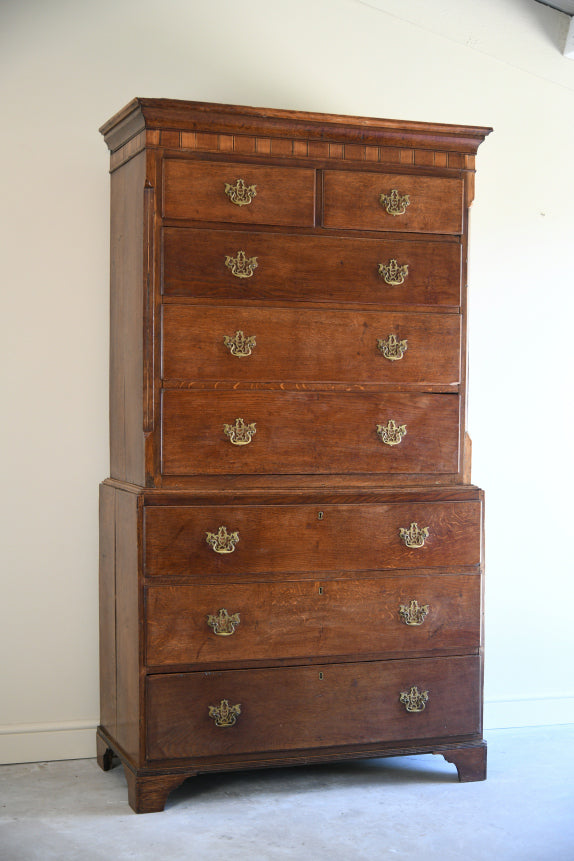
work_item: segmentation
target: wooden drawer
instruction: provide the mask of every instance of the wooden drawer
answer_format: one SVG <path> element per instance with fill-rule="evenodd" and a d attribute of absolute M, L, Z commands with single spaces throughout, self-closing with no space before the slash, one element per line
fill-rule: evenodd
<path fill-rule="evenodd" d="M 266 574 L 266 579 L 285 579 L 285 574 L 296 574 L 303 579 L 315 579 L 326 572 L 475 566 L 481 562 L 481 502 L 414 502 L 377 504 L 281 505 L 146 506 L 145 511 L 145 572 L 148 577 L 166 576 L 206 582 L 208 577 Z M 222 526 L 228 534 L 237 533 L 237 540 L 229 553 L 216 552 L 208 542 L 206 534 L 216 535 Z M 412 522 L 429 532 L 423 546 L 413 548 L 405 545 L 400 529 L 410 529 Z"/>
<path fill-rule="evenodd" d="M 315 657 L 369 656 L 387 653 L 427 653 L 458 649 L 463 652 L 478 648 L 480 640 L 480 576 L 406 574 L 375 579 L 241 583 L 228 578 L 223 585 L 150 585 L 146 593 L 146 661 L 149 666 L 176 664 L 231 664 L 244 661 L 269 661 Z"/>
<path fill-rule="evenodd" d="M 463 183 L 461 179 L 451 178 L 417 176 L 406 174 L 389 174 L 326 170 L 324 176 L 324 226 L 331 228 L 350 228 L 364 230 L 399 231 L 445 234 L 462 234 L 463 197 Z M 396 206 L 389 205 L 394 214 L 387 212 L 387 200 L 381 202 L 381 195 L 388 197 L 395 190 L 400 199 Z"/>
<path fill-rule="evenodd" d="M 300 310 L 253 307 L 211 307 L 176 305 L 163 305 L 163 378 L 167 380 L 272 381 L 373 383 L 411 383 L 435 385 L 453 385 L 460 381 L 460 353 L 461 319 L 458 315 Z M 255 339 L 254 345 L 244 340 Z"/>
<path fill-rule="evenodd" d="M 151 760 L 197 758 L 215 755 L 318 748 L 473 735 L 480 732 L 480 659 L 476 657 L 445 658 L 337 664 L 147 676 L 147 756 Z M 428 696 L 424 710 L 410 714 L 400 696 L 406 697 L 412 692 L 415 705 L 417 692 Z M 217 726 L 216 721 L 225 722 L 225 702 L 241 712 L 227 716 L 227 722 L 236 721 L 232 726 Z M 210 715 L 210 709 L 219 709 L 219 714 Z"/>
<path fill-rule="evenodd" d="M 356 393 L 322 393 L 279 391 L 228 391 L 206 392 L 168 389 L 163 391 L 163 458 L 162 473 L 167 475 L 220 474 L 332 474 L 336 473 L 431 474 L 457 473 L 459 466 L 459 398 L 456 394 Z M 254 434 L 246 444 L 234 444 L 227 435 L 242 429 L 241 423 L 254 429 Z M 380 441 L 378 428 L 390 428 L 393 445 Z M 394 428 L 407 429 L 399 443 L 400 430 L 392 433 Z"/>
<path fill-rule="evenodd" d="M 168 218 L 252 224 L 313 226 L 315 213 L 315 173 L 313 169 L 271 167 L 233 163 L 210 162 L 176 159 L 166 159 L 164 163 L 163 206 L 163 216 Z M 238 204 L 233 202 L 232 197 L 238 197 L 231 189 L 226 194 L 226 186 L 234 187 L 242 179 L 246 188 L 255 187 L 255 194 L 248 203 Z M 246 202 L 251 196 L 243 194 L 242 199 Z"/>
<path fill-rule="evenodd" d="M 459 307 L 460 303 L 461 249 L 459 242 L 419 242 L 406 239 L 362 239 L 347 237 L 325 237 L 223 230 L 165 228 L 163 232 L 163 293 L 167 296 L 186 296 L 212 300 L 304 302 L 336 302 L 358 304 Z M 247 278 L 234 275 L 226 258 L 238 259 L 241 250 L 249 261 L 255 257 L 257 265 Z"/>

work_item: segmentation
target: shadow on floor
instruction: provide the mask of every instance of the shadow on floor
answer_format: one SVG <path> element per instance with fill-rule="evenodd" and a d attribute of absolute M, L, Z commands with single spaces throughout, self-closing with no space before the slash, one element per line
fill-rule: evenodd
<path fill-rule="evenodd" d="M 248 795 L 252 797 L 280 792 L 307 794 L 352 788 L 402 784 L 445 784 L 458 782 L 456 767 L 445 762 L 439 755 L 424 755 L 361 760 L 315 765 L 305 765 L 242 771 L 202 774 L 189 778 L 168 797 L 166 809 L 200 796 L 204 797 L 215 795 L 230 798 Z"/>

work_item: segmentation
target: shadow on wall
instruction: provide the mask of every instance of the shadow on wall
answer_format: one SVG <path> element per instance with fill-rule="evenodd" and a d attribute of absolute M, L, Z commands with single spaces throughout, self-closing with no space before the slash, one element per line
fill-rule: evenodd
<path fill-rule="evenodd" d="M 522 7 L 527 7 L 532 17 L 536 22 L 541 32 L 545 34 L 549 42 L 563 55 L 570 24 L 571 16 L 553 7 L 552 3 L 546 3 L 541 0 L 515 0 L 516 5 Z"/>

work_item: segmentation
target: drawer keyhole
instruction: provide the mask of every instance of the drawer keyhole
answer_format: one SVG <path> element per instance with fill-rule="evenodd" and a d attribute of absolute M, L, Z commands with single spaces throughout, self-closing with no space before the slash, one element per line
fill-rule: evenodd
<path fill-rule="evenodd" d="M 324 516 L 324 512 L 323 511 L 319 511 L 317 516 L 318 520 L 323 520 Z"/>

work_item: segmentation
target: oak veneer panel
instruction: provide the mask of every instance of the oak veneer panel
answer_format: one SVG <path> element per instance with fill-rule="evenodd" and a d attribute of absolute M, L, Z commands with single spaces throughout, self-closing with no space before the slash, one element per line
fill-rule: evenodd
<path fill-rule="evenodd" d="M 163 230 L 163 293 L 170 297 L 192 297 L 205 300 L 282 301 L 291 303 L 307 301 L 395 306 L 399 305 L 459 308 L 461 293 L 461 245 L 457 242 L 436 242 L 388 238 L 360 238 L 177 228 L 168 227 Z M 236 257 L 239 251 L 258 260 L 251 278 L 235 277 L 225 263 L 227 256 Z M 379 264 L 387 264 L 393 259 L 409 268 L 403 285 L 389 287 L 379 273 Z"/>
<path fill-rule="evenodd" d="M 316 381 L 440 384 L 453 385 L 460 381 L 460 354 L 461 318 L 457 315 L 390 313 L 230 307 L 209 307 L 178 305 L 163 305 L 163 378 L 168 380 L 285 381 L 311 382 Z M 257 339 L 250 356 L 234 356 L 225 343 L 225 336 L 233 338 L 238 330 Z M 379 339 L 387 339 L 390 334 L 407 342 L 407 348 L 399 360 L 386 359 L 376 345 Z"/>
<path fill-rule="evenodd" d="M 197 392 L 181 390 L 164 390 L 162 400 L 163 457 L 162 472 L 167 475 L 214 474 L 303 474 L 378 473 L 382 474 L 457 473 L 459 468 L 459 399 L 455 394 L 368 393 L 254 392 Z M 235 425 L 237 417 L 256 425 L 256 432 L 249 444 L 241 446 L 233 445 L 224 433 L 224 424 Z M 382 443 L 377 435 L 377 424 L 386 425 L 391 418 L 398 425 L 406 425 L 406 434 L 399 444 L 391 446 Z"/>
<path fill-rule="evenodd" d="M 452 178 L 417 176 L 410 174 L 375 174 L 358 172 L 326 170 L 324 174 L 324 226 L 332 228 L 453 234 L 462 234 L 463 198 L 463 180 Z M 389 195 L 395 188 L 401 196 L 408 194 L 410 201 L 403 215 L 393 215 L 388 213 L 380 201 L 380 194 Z"/>
<path fill-rule="evenodd" d="M 306 580 L 327 572 L 344 571 L 404 569 L 478 565 L 481 560 L 481 505 L 480 501 L 428 503 L 415 500 L 407 503 L 375 504 L 302 505 L 162 506 L 145 508 L 145 572 L 148 577 L 163 576 L 188 578 L 191 582 L 210 575 L 268 574 L 270 580 L 283 575 L 297 573 Z M 216 533 L 223 524 L 229 532 L 239 532 L 239 540 L 231 554 L 218 554 L 206 543 L 206 532 Z M 429 536 L 422 548 L 407 548 L 401 540 L 399 528 L 409 528 L 412 521 L 429 528 Z"/>
<path fill-rule="evenodd" d="M 313 226 L 315 215 L 315 170 L 300 168 L 285 168 L 233 163 L 207 163 L 199 161 L 178 159 L 166 159 L 164 163 L 163 213 L 166 218 L 218 221 L 234 223 Z M 243 179 L 247 186 L 256 185 L 256 195 L 248 205 L 233 204 L 225 192 L 226 184 L 234 185 L 238 179 Z"/>
<path fill-rule="evenodd" d="M 111 174 L 111 268 L 110 317 L 111 322 L 110 347 L 110 474 L 114 478 L 143 485 L 145 479 L 145 462 L 143 424 L 143 330 L 144 296 L 143 248 L 144 234 L 144 192 L 146 161 L 146 153 L 142 151 Z"/>
<path fill-rule="evenodd" d="M 250 752 L 288 750 L 416 739 L 470 736 L 480 731 L 480 660 L 477 656 L 355 663 L 149 676 L 147 682 L 148 723 L 147 730 L 147 753 L 150 760 L 175 759 Z M 209 706 L 218 706 L 224 698 L 232 705 L 240 704 L 241 712 L 235 725 L 227 728 L 217 727 L 209 714 Z M 429 693 L 428 705 L 421 713 L 407 713 L 400 701 L 400 694 L 414 686 Z"/>
<path fill-rule="evenodd" d="M 480 640 L 480 577 L 476 575 L 445 575 L 441 577 L 404 573 L 379 579 L 242 583 L 229 577 L 222 585 L 152 585 L 147 588 L 146 607 L 146 660 L 149 666 L 211 663 L 224 665 L 239 661 L 336 656 L 420 652 L 435 653 L 448 648 L 468 652 L 478 648 Z M 222 607 L 231 615 L 239 614 L 239 622 L 231 635 L 217 635 L 207 623 L 208 615 L 216 616 Z M 428 613 L 421 625 L 407 625 L 401 618 L 399 609 L 414 600 L 421 606 L 428 605 Z"/>

